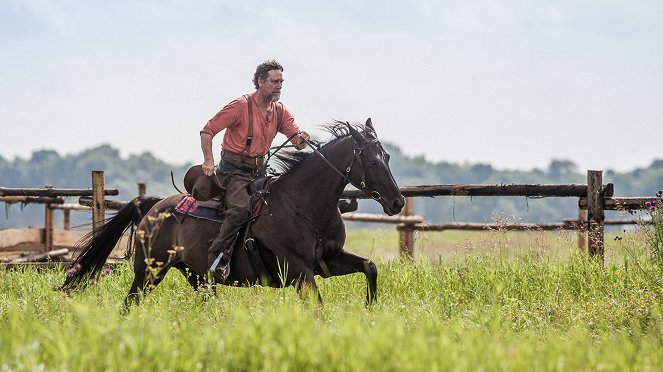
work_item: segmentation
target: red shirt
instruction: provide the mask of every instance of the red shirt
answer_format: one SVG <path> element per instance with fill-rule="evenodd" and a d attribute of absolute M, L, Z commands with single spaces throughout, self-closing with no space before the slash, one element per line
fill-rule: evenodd
<path fill-rule="evenodd" d="M 218 133 L 225 129 L 222 145 L 223 149 L 237 153 L 243 153 L 246 146 L 249 123 L 248 103 L 243 95 L 228 104 L 211 119 L 206 124 L 200 132 L 209 134 L 213 137 Z M 278 131 L 288 137 L 300 130 L 290 112 L 283 106 L 282 128 L 278 128 L 278 117 L 276 109 L 276 103 L 271 102 L 266 119 L 251 93 L 253 117 L 253 137 L 248 156 L 262 156 L 266 155 Z M 294 145 L 298 142 L 296 137 L 291 140 Z"/>

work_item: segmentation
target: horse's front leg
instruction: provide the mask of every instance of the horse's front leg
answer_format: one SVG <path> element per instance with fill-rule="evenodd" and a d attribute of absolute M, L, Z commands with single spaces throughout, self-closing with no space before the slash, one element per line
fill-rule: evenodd
<path fill-rule="evenodd" d="M 373 262 L 367 259 L 350 253 L 344 250 L 339 250 L 338 252 L 329 257 L 325 258 L 320 263 L 318 271 L 323 277 L 334 276 L 338 276 L 362 272 L 365 274 L 367 281 L 366 306 L 372 304 L 377 298 L 377 267 Z"/>

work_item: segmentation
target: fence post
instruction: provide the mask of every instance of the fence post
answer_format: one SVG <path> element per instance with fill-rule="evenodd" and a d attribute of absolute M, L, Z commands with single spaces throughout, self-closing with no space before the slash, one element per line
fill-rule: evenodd
<path fill-rule="evenodd" d="M 587 197 L 588 203 L 588 241 L 589 239 L 588 251 L 589 255 L 599 258 L 603 263 L 604 257 L 604 200 L 602 180 L 602 171 L 593 171 L 589 170 L 587 174 L 587 181 L 588 193 Z"/>
<path fill-rule="evenodd" d="M 66 209 L 66 207 L 63 211 L 63 229 L 66 230 L 70 230 L 70 209 Z"/>
<path fill-rule="evenodd" d="M 54 217 L 53 219 L 54 212 L 51 207 L 51 203 L 46 203 L 45 206 L 44 237 L 43 235 L 44 244 L 44 251 L 47 252 L 52 250 L 53 246 L 53 223 Z M 53 186 L 47 186 L 48 188 Z"/>
<path fill-rule="evenodd" d="M 92 171 L 93 202 L 92 203 L 93 230 L 97 230 L 103 223 L 105 218 L 105 205 L 104 200 L 105 196 L 104 173 L 103 171 Z"/>
<path fill-rule="evenodd" d="M 587 230 L 586 226 L 587 222 L 587 211 L 579 208 L 578 213 L 578 231 L 577 229 L 578 237 L 578 249 L 583 252 L 587 252 Z"/>
<path fill-rule="evenodd" d="M 141 183 L 143 182 L 139 183 L 138 184 L 138 196 L 145 196 L 146 194 L 146 183 Z"/>
<path fill-rule="evenodd" d="M 405 257 L 410 258 L 414 258 L 414 230 L 412 224 L 403 224 L 398 228 L 399 234 L 399 243 L 400 255 L 403 259 Z M 413 215 L 413 197 L 405 197 L 405 206 L 399 215 L 405 216 L 409 216 Z"/>

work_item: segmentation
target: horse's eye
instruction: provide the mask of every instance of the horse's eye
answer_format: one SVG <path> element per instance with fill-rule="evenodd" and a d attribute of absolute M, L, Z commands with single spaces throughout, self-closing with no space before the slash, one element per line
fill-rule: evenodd
<path fill-rule="evenodd" d="M 379 163 L 377 160 L 373 160 L 369 162 L 369 166 L 372 167 L 376 167 L 380 164 Z"/>

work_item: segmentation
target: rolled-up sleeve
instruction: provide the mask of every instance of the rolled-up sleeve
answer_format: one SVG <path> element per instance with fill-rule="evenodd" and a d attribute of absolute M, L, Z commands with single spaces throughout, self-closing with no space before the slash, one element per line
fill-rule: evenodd
<path fill-rule="evenodd" d="M 283 121 L 280 130 L 281 133 L 288 137 L 301 130 L 295 121 L 295 120 L 292 114 L 291 114 L 284 105 L 283 110 Z M 295 136 L 291 140 L 292 144 L 297 144 L 298 140 Z"/>
<path fill-rule="evenodd" d="M 240 122 L 242 110 L 242 103 L 239 99 L 235 99 L 218 112 L 216 115 L 207 122 L 200 132 L 208 134 L 213 137 L 218 133 L 225 129 L 237 124 Z"/>

